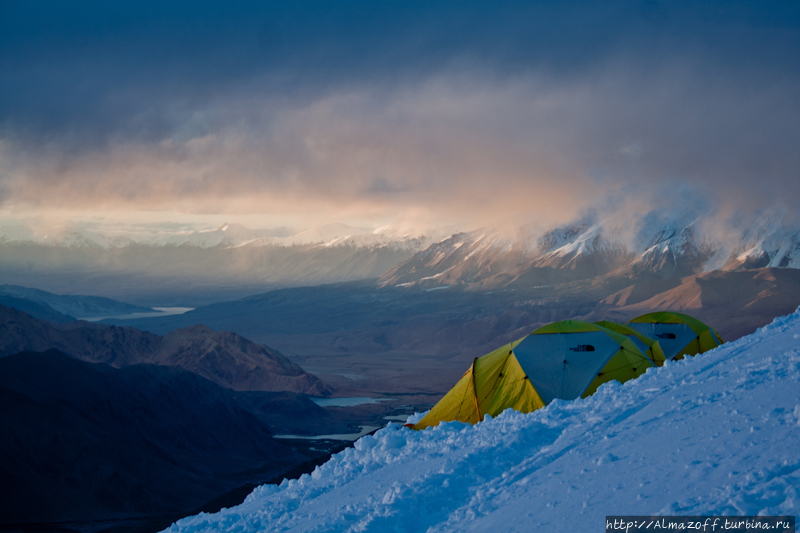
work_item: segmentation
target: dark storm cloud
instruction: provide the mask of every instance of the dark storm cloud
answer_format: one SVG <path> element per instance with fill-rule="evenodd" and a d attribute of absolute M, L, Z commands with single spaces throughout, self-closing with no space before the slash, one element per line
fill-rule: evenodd
<path fill-rule="evenodd" d="M 691 4 L 644 2 L 603 2 L 591 7 L 572 2 L 75 2 L 3 1 L 0 19 L 0 61 L 3 71 L 0 115 L 13 134 L 21 131 L 81 133 L 95 139 L 108 135 L 168 137 L 198 108 L 203 108 L 213 98 L 258 93 L 310 99 L 344 85 L 399 83 L 411 76 L 425 76 L 462 62 L 480 65 L 499 77 L 531 69 L 542 69 L 566 77 L 581 77 L 598 62 L 622 53 L 645 69 L 676 56 L 703 57 L 715 70 L 748 70 L 744 78 L 787 69 L 798 72 L 797 8 L 726 2 Z"/>
<path fill-rule="evenodd" d="M 378 198 L 442 202 L 446 192 L 469 211 L 490 192 L 509 191 L 500 204 L 537 191 L 564 195 L 558 201 L 585 204 L 598 188 L 615 189 L 631 182 L 683 182 L 742 201 L 800 200 L 800 53 L 800 7 L 794 2 L 520 2 L 40 2 L 0 1 L 0 178 L 6 202 L 46 197 L 42 190 L 58 191 L 57 198 L 70 198 L 69 192 L 147 205 L 154 198 L 200 199 L 295 190 L 301 195 L 349 195 L 354 203 Z"/>

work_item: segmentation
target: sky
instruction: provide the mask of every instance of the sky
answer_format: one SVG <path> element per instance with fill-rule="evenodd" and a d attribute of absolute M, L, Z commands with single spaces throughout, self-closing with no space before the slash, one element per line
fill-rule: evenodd
<path fill-rule="evenodd" d="M 343 222 L 361 226 L 406 225 L 559 224 L 616 199 L 653 204 L 687 190 L 727 213 L 779 207 L 792 214 L 800 211 L 800 10 L 798 2 L 683 1 L 534 2 L 476 1 L 150 2 L 0 0 L 0 217 L 4 220 L 101 221 L 109 224 L 240 221 L 251 227 L 296 226 Z"/>

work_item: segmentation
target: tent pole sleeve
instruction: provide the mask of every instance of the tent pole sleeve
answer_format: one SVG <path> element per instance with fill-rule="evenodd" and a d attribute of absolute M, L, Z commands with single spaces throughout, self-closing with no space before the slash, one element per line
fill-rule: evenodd
<path fill-rule="evenodd" d="M 483 420 L 483 417 L 479 406 L 477 388 L 475 373 L 475 369 L 478 358 L 475 358 L 473 362 L 472 369 L 473 396 L 477 418 L 479 422 Z"/>

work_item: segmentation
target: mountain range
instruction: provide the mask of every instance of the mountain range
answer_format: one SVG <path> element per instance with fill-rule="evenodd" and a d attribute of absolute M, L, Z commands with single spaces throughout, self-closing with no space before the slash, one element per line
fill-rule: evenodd
<path fill-rule="evenodd" d="M 217 332 L 199 324 L 161 336 L 129 327 L 119 327 L 74 320 L 55 323 L 34 318 L 21 311 L 0 305 L 0 469 L 6 494 L 0 503 L 0 522 L 4 528 L 18 522 L 21 529 L 94 531 L 129 519 L 141 522 L 148 531 L 168 525 L 170 521 L 205 504 L 218 508 L 215 502 L 225 492 L 269 480 L 325 453 L 319 444 L 273 440 L 272 434 L 351 433 L 360 416 L 320 407 L 307 396 L 327 396 L 332 388 L 273 349 L 252 342 L 234 333 Z"/>
<path fill-rule="evenodd" d="M 136 313 L 154 313 L 154 309 L 122 302 L 108 298 L 94 296 L 72 295 L 60 295 L 41 290 L 24 287 L 16 285 L 2 284 L 0 288 L 0 305 L 4 298 L 11 298 L 27 300 L 38 305 L 37 312 L 42 312 L 41 305 L 45 306 L 58 313 L 56 314 L 50 313 L 53 321 L 60 322 L 78 319 L 94 318 L 118 315 L 124 315 Z M 10 307 L 18 308 L 12 304 Z"/>
<path fill-rule="evenodd" d="M 486 230 L 456 234 L 413 255 L 381 276 L 379 280 L 382 286 L 428 289 L 458 286 L 475 290 L 549 285 L 603 276 L 609 276 L 641 281 L 675 278 L 717 270 L 741 270 L 765 267 L 800 268 L 800 231 L 786 228 L 773 222 L 748 228 L 737 235 L 729 233 L 724 241 L 703 233 L 702 220 L 685 218 L 649 221 L 645 218 L 632 235 L 610 221 L 585 220 L 549 231 L 534 239 L 524 234 L 511 238 Z"/>
<path fill-rule="evenodd" d="M 228 389 L 247 391 L 287 391 L 326 397 L 331 393 L 330 387 L 315 376 L 308 373 L 280 353 L 265 346 L 256 344 L 235 333 L 213 331 L 206 326 L 196 325 L 161 336 L 129 327 L 109 326 L 79 321 L 57 324 L 40 321 L 16 309 L 0 306 L 0 357 L 24 351 L 43 352 L 54 348 L 70 356 L 87 362 L 107 364 L 117 368 L 139 364 L 149 364 L 181 368 L 195 373 Z"/>
<path fill-rule="evenodd" d="M 714 270 L 733 270 L 769 267 L 800 268 L 800 228 L 770 211 L 751 221 L 718 221 L 711 212 L 676 209 L 672 212 L 651 211 L 640 215 L 587 215 L 573 222 L 545 230 L 523 225 L 512 232 L 489 228 L 449 235 L 442 230 L 406 231 L 386 227 L 373 230 L 337 224 L 297 231 L 284 228 L 254 230 L 234 223 L 207 230 L 151 229 L 123 237 L 105 235 L 96 229 L 73 228 L 45 234 L 13 227 L 0 227 L 0 276 L 10 283 L 43 288 L 60 294 L 77 293 L 99 294 L 143 305 L 196 307 L 217 301 L 230 300 L 278 288 L 379 278 L 382 286 L 429 289 L 459 286 L 474 290 L 550 285 L 609 275 L 639 281 L 677 278 Z"/>
<path fill-rule="evenodd" d="M 434 238 L 385 228 L 371 231 L 342 225 L 333 225 L 278 237 L 270 236 L 267 230 L 251 230 L 242 226 L 227 224 L 213 230 L 148 234 L 139 240 L 113 238 L 90 232 L 73 230 L 58 238 L 46 238 L 0 227 L 0 279 L 13 284 L 38 287 L 59 294 L 97 294 L 145 306 L 190 307 L 244 296 L 283 286 L 303 286 L 323 283 L 375 278 L 431 243 Z"/>
<path fill-rule="evenodd" d="M 88 312 L 122 314 L 152 309 L 93 297 L 57 295 L 18 286 L 0 286 L 0 364 L 5 433 L 3 475 L 18 487 L 19 499 L 10 500 L 5 521 L 35 516 L 50 520 L 135 516 L 177 509 L 187 511 L 228 489 L 263 478 L 306 458 L 271 441 L 272 432 L 303 433 L 332 431 L 345 425 L 345 416 L 323 410 L 301 394 L 369 396 L 394 399 L 395 403 L 425 409 L 453 384 L 470 361 L 549 322 L 565 319 L 624 321 L 657 308 L 684 311 L 710 324 L 728 341 L 741 337 L 800 305 L 800 238 L 781 225 L 755 225 L 727 240 L 713 239 L 698 218 L 653 219 L 629 232 L 612 221 L 590 218 L 542 233 L 522 230 L 514 239 L 490 230 L 456 234 L 442 240 L 424 239 L 408 247 L 389 241 L 366 244 L 328 234 L 329 241 L 299 244 L 276 241 L 287 237 L 253 236 L 240 227 L 224 227 L 180 244 L 121 244 L 1 242 L 0 271 L 14 261 L 27 267 L 25 280 L 36 280 L 47 269 L 75 294 L 84 283 L 97 295 L 135 294 L 144 305 L 153 294 L 177 294 L 200 287 L 198 299 L 223 299 L 180 315 L 132 319 L 114 318 L 92 323 L 73 319 Z M 56 503 L 40 514 L 27 503 L 39 498 Z M 218 456 L 228 439 L 239 439 L 230 458 Z M 160 496 L 160 490 L 187 492 L 184 500 Z M 205 406 L 198 396 L 214 399 L 218 407 Z M 56 472 L 59 481 L 48 489 L 46 480 Z M 136 494 L 126 502 L 114 500 L 119 494 Z M 349 281 L 310 286 L 330 278 Z M 144 278 L 151 284 L 145 292 L 138 286 Z M 48 455 L 40 449 L 45 445 L 56 451 Z M 229 298 L 244 291 L 246 298 Z"/>
<path fill-rule="evenodd" d="M 387 226 L 373 229 L 338 223 L 300 229 L 284 227 L 260 229 L 252 229 L 240 224 L 224 223 L 218 227 L 198 230 L 180 226 L 140 226 L 123 230 L 116 228 L 108 230 L 91 226 L 64 226 L 40 230 L 19 223 L 12 225 L 0 225 L 0 243 L 31 243 L 55 247 L 92 247 L 108 249 L 125 247 L 135 244 L 154 246 L 191 246 L 200 248 L 254 246 L 302 246 L 306 245 L 366 247 L 378 247 L 388 245 L 417 249 L 441 235 L 440 229 L 417 232 L 402 230 Z"/>
<path fill-rule="evenodd" d="M 800 269 L 770 267 L 747 270 L 715 271 L 676 278 L 647 281 L 605 276 L 544 286 L 505 288 L 481 291 L 452 287 L 446 290 L 412 290 L 402 287 L 380 287 L 373 281 L 281 289 L 233 301 L 212 304 L 181 315 L 124 321 L 111 319 L 107 323 L 125 324 L 163 334 L 200 322 L 215 329 L 234 331 L 255 341 L 275 347 L 338 389 L 336 394 L 356 396 L 390 395 L 405 397 L 405 403 L 423 405 L 449 389 L 463 372 L 464 364 L 553 321 L 569 319 L 625 321 L 654 310 L 669 309 L 686 312 L 713 326 L 727 342 L 751 333 L 777 316 L 793 311 L 800 303 Z"/>

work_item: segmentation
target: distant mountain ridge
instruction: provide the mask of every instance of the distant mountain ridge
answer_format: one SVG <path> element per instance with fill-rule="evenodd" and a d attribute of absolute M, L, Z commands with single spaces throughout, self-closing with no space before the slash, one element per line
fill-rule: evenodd
<path fill-rule="evenodd" d="M 4 294 L 0 294 L 0 305 L 15 309 L 23 312 L 39 320 L 43 320 L 54 323 L 64 323 L 76 321 L 75 317 L 57 312 L 47 304 Z"/>
<path fill-rule="evenodd" d="M 535 240 L 525 237 L 510 238 L 485 230 L 458 234 L 430 246 L 392 268 L 379 279 L 379 285 L 427 289 L 457 286 L 481 290 L 520 286 L 540 286 L 605 276 L 628 278 L 635 280 L 653 280 L 682 277 L 718 269 L 739 270 L 766 267 L 800 268 L 800 231 L 768 223 L 742 231 L 733 238 L 729 232 L 726 240 L 711 237 L 703 232 L 701 220 L 689 217 L 680 217 L 672 220 L 643 221 L 635 230 L 634 238 L 623 236 L 632 233 L 614 225 L 613 221 L 581 221 L 551 230 Z"/>
<path fill-rule="evenodd" d="M 58 313 L 50 313 L 58 322 L 86 318 L 91 318 L 138 313 L 155 312 L 152 308 L 135 305 L 103 297 L 76 295 L 60 295 L 41 290 L 24 287 L 16 285 L 2 284 L 0 288 L 0 305 L 3 297 L 10 297 L 24 300 L 48 307 Z M 37 312 L 46 314 L 46 310 L 39 308 Z M 57 316 L 58 314 L 66 315 L 66 319 Z M 20 308 L 7 303 L 11 307 Z"/>
<path fill-rule="evenodd" d="M 284 228 L 256 231 L 234 223 L 201 231 L 173 230 L 113 239 L 84 229 L 46 236 L 0 226 L 0 278 L 9 283 L 46 288 L 53 292 L 85 292 L 148 305 L 194 307 L 282 288 L 375 279 L 382 285 L 435 290 L 455 286 L 479 290 L 542 286 L 606 276 L 642 281 L 685 276 L 715 270 L 731 270 L 767 267 L 800 268 L 800 229 L 770 212 L 750 223 L 720 222 L 711 214 L 689 209 L 672 213 L 652 211 L 642 215 L 613 214 L 605 218 L 594 214 L 546 231 L 523 225 L 513 236 L 491 229 L 442 234 L 441 230 L 409 232 L 387 227 L 372 230 L 337 224 L 297 231 Z"/>
<path fill-rule="evenodd" d="M 235 333 L 213 331 L 206 326 L 198 325 L 174 331 L 162 337 L 130 327 L 120 327 L 81 322 L 68 323 L 58 327 L 35 319 L 25 313 L 0 305 L 0 357 L 26 351 L 43 352 L 50 349 L 56 349 L 73 357 L 87 362 L 108 364 L 117 368 L 138 364 L 150 364 L 181 368 L 193 372 L 226 388 L 243 391 L 287 391 L 325 397 L 331 393 L 331 388 L 318 378 L 308 373 L 280 353 L 265 346 L 256 344 Z"/>
<path fill-rule="evenodd" d="M 440 231 L 412 232 L 386 226 L 375 229 L 351 226 L 339 223 L 325 225 L 299 230 L 284 227 L 263 229 L 252 229 L 240 224 L 225 223 L 218 227 L 199 230 L 158 228 L 112 234 L 105 234 L 102 229 L 69 226 L 52 229 L 46 232 L 33 230 L 23 225 L 9 226 L 0 226 L 0 243 L 24 243 L 55 247 L 96 248 L 110 249 L 121 248 L 137 244 L 157 247 L 170 246 L 189 246 L 201 248 L 251 246 L 257 247 L 270 246 L 290 247 L 311 245 L 328 247 L 343 246 L 358 248 L 391 246 L 402 249 L 420 249 L 436 239 Z"/>
<path fill-rule="evenodd" d="M 177 231 L 113 238 L 84 230 L 44 237 L 12 228 L 0 227 L 0 280 L 18 285 L 40 287 L 56 293 L 79 293 L 98 294 L 147 306 L 176 307 L 195 307 L 216 301 L 232 299 L 284 286 L 304 286 L 376 278 L 441 237 L 436 233 L 411 233 L 390 228 L 371 230 L 341 225 L 332 225 L 296 232 L 285 230 L 253 230 L 231 223 L 212 230 L 194 231 Z"/>

